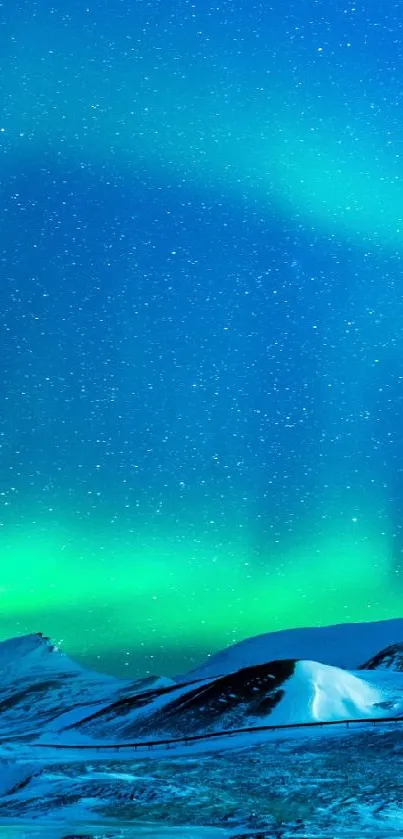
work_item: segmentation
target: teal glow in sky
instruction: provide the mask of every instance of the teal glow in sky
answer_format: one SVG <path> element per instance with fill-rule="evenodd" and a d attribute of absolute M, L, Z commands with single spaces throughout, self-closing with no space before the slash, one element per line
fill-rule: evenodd
<path fill-rule="evenodd" d="M 365 8 L 307 0 L 294 5 L 235 2 L 109 2 L 88 7 L 19 2 L 4 26 L 4 99 L 1 123 L 3 327 L 5 338 L 0 489 L 3 501 L 0 584 L 0 637 L 37 630 L 62 641 L 67 652 L 98 667 L 121 673 L 178 672 L 223 646 L 253 634 L 293 626 L 401 615 L 402 521 L 402 308 L 401 281 L 402 195 L 400 55 L 402 48 L 396 5 L 365 3 Z"/>

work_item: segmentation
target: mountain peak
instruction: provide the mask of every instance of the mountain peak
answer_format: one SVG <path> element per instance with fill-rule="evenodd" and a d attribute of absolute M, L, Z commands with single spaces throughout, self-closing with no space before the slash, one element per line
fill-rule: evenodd
<path fill-rule="evenodd" d="M 35 670 L 59 670 L 63 672 L 76 673 L 82 672 L 81 666 L 68 658 L 51 640 L 51 639 L 40 632 L 19 636 L 0 642 L 0 671 L 4 677 L 5 672 L 12 672 L 16 675 L 21 671 L 26 673 Z"/>

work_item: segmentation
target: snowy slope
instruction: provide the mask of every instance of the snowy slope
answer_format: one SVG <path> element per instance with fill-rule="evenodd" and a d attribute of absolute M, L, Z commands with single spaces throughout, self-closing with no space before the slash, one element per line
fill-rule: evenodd
<path fill-rule="evenodd" d="M 365 663 L 361 669 L 368 670 L 388 670 L 402 672 L 403 670 L 403 643 L 397 643 L 389 646 L 385 649 L 382 650 Z"/>
<path fill-rule="evenodd" d="M 189 673 L 178 677 L 177 681 L 187 681 L 191 679 L 218 676 L 246 667 L 278 659 L 294 659 L 311 660 L 349 669 L 357 669 L 365 662 L 387 646 L 400 641 L 403 636 L 403 618 L 385 621 L 286 630 L 265 634 L 247 639 L 214 655 L 202 665 Z"/>
<path fill-rule="evenodd" d="M 1 681 L 0 686 L 3 690 L 7 683 L 15 684 L 17 680 L 22 679 L 34 680 L 36 676 L 43 678 L 44 674 L 65 676 L 69 675 L 73 676 L 83 673 L 83 668 L 75 662 L 71 660 L 54 646 L 48 638 L 39 633 L 16 637 L 0 643 L 0 665 Z"/>

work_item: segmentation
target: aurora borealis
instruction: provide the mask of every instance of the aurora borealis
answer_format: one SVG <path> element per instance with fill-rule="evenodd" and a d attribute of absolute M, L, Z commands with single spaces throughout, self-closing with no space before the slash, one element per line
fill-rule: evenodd
<path fill-rule="evenodd" d="M 291 2 L 152 0 L 99 0 L 91 5 L 23 1 L 2 10 L 1 219 L 2 418 L 1 435 L 0 638 L 37 630 L 49 635 L 80 661 L 120 674 L 173 673 L 189 668 L 212 652 L 250 635 L 285 627 L 401 616 L 402 597 L 403 423 L 403 311 L 401 250 L 403 243 L 401 39 L 398 6 L 393 2 L 359 4 L 310 0 Z"/>

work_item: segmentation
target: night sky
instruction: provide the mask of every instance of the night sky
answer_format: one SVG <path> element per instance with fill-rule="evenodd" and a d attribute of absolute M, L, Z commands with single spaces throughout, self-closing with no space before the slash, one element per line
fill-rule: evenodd
<path fill-rule="evenodd" d="M 403 589 L 403 265 L 403 18 L 400 0 L 294 0 L 95 0 L 87 5 L 77 0 L 21 0 L 0 7 L 1 110 L 0 115 L 0 316 L 1 324 L 0 527 L 0 639 L 35 630 L 50 635 L 67 653 L 100 670 L 131 676 L 185 671 L 216 650 L 251 635 L 286 627 L 402 616 Z"/>

